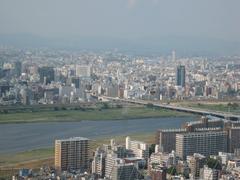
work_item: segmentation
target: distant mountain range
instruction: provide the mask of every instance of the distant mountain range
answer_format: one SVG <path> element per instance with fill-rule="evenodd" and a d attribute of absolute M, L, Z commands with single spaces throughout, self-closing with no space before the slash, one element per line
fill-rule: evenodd
<path fill-rule="evenodd" d="M 174 49 L 179 55 L 212 56 L 221 56 L 236 55 L 240 55 L 240 42 L 233 42 L 216 39 L 212 39 L 191 37 L 168 37 L 146 38 L 134 38 L 130 39 L 112 38 L 86 37 L 56 38 L 49 38 L 28 34 L 4 34 L 0 34 L 0 45 L 4 45 L 15 46 L 21 48 L 42 48 L 42 47 L 58 49 L 77 50 L 83 50 L 81 49 L 92 50 L 104 50 L 117 49 L 121 51 L 136 54 L 142 55 L 157 54 L 168 54 Z"/>

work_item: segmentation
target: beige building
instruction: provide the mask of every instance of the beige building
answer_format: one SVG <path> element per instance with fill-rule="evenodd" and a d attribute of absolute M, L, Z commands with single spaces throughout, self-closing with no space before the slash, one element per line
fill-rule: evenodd
<path fill-rule="evenodd" d="M 176 151 L 177 155 L 183 159 L 186 159 L 187 156 L 192 155 L 195 153 L 198 153 L 208 157 L 208 156 L 213 155 L 217 155 L 219 151 L 220 152 L 226 152 L 227 150 L 227 133 L 224 131 L 211 131 L 207 132 L 194 132 L 190 133 L 178 134 L 176 136 Z"/>
<path fill-rule="evenodd" d="M 89 169 L 89 139 L 81 137 L 75 137 L 73 138 L 57 140 L 55 142 L 55 168 L 60 171 L 75 170 L 79 170 L 83 172 L 88 171 Z"/>
<path fill-rule="evenodd" d="M 187 160 L 190 170 L 191 176 L 194 180 L 195 179 L 200 176 L 200 169 L 203 168 L 205 163 L 206 157 L 200 154 L 195 153 L 191 156 L 187 156 Z"/>

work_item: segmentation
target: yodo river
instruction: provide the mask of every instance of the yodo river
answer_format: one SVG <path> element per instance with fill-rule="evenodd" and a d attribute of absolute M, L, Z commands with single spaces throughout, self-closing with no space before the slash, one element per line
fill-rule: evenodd
<path fill-rule="evenodd" d="M 92 139 L 104 137 L 116 136 L 121 135 L 126 135 L 138 133 L 155 133 L 156 130 L 160 128 L 179 128 L 185 122 L 197 120 L 197 117 L 192 116 L 188 117 L 174 117 L 142 119 L 126 120 L 117 120 L 95 121 L 68 122 L 44 123 L 37 123 L 15 124 L 0 124 L 0 153 L 13 153 L 28 150 L 53 146 L 55 139 L 72 137 L 79 136 L 86 137 Z"/>

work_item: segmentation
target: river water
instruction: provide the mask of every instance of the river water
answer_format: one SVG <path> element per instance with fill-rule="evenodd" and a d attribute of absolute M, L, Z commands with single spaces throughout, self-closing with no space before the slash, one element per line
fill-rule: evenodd
<path fill-rule="evenodd" d="M 138 133 L 155 133 L 156 130 L 160 128 L 179 128 L 184 122 L 196 120 L 197 117 L 191 116 L 189 117 L 173 117 L 144 119 L 124 120 L 91 121 L 72 122 L 40 123 L 12 124 L 0 124 L 0 153 L 14 153 L 33 149 L 49 147 L 54 145 L 54 140 L 61 138 L 67 138 L 71 137 L 78 136 L 86 137 L 92 139 L 104 137 L 123 135 Z"/>

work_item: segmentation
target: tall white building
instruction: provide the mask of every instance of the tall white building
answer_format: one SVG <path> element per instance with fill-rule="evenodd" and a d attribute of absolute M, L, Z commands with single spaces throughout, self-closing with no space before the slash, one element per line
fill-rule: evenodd
<path fill-rule="evenodd" d="M 117 158 L 117 156 L 113 154 L 107 154 L 106 160 L 105 177 L 109 179 L 116 180 L 126 180 L 124 179 L 134 180 L 138 178 L 138 173 L 137 164 L 133 163 L 127 163 L 123 160 L 125 159 Z"/>
<path fill-rule="evenodd" d="M 126 137 L 126 148 L 127 150 L 131 150 L 133 153 L 135 157 L 147 159 L 149 156 L 149 148 L 148 144 L 145 143 L 140 141 L 131 140 L 130 137 Z"/>
<path fill-rule="evenodd" d="M 105 175 L 105 164 L 106 156 L 106 152 L 102 151 L 99 147 L 95 152 L 95 154 L 93 158 L 92 165 L 92 173 L 96 174 L 98 178 L 103 178 Z"/>

